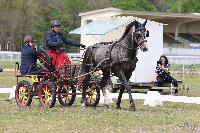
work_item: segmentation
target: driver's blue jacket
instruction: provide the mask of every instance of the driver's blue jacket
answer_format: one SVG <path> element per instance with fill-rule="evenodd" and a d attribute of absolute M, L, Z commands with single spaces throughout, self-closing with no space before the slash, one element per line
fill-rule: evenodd
<path fill-rule="evenodd" d="M 68 45 L 79 47 L 80 47 L 80 44 L 77 43 L 69 39 L 68 39 L 60 32 L 57 33 L 52 31 L 50 31 L 46 34 L 45 39 L 45 48 L 48 50 L 56 50 L 61 48 L 63 43 L 67 44 Z"/>
<path fill-rule="evenodd" d="M 22 48 L 21 53 L 21 59 L 20 72 L 22 75 L 33 74 L 40 74 L 40 72 L 41 72 L 39 67 L 36 64 L 38 56 L 37 55 L 36 49 L 32 47 L 30 47 L 26 45 Z"/>

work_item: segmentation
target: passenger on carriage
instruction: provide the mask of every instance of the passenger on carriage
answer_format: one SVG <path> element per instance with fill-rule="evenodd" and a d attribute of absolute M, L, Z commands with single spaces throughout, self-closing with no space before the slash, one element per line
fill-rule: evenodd
<path fill-rule="evenodd" d="M 37 52 L 35 47 L 35 43 L 34 43 L 35 41 L 33 37 L 33 36 L 28 35 L 24 37 L 24 41 L 25 45 L 22 49 L 21 52 L 21 61 L 20 72 L 22 75 L 26 75 L 39 74 L 41 73 L 41 68 L 36 65 L 37 60 L 38 56 L 37 58 Z"/>
<path fill-rule="evenodd" d="M 161 55 L 159 61 L 157 62 L 156 71 L 155 71 L 157 75 L 157 77 L 156 78 L 158 87 L 163 87 L 163 83 L 172 83 L 175 88 L 176 86 L 175 93 L 179 92 L 178 91 L 178 88 L 177 90 L 178 85 L 177 80 L 170 75 L 170 65 L 168 61 L 168 59 L 165 55 Z"/>
<path fill-rule="evenodd" d="M 79 44 L 73 41 L 66 38 L 63 33 L 60 32 L 61 24 L 59 20 L 52 20 L 51 23 L 51 30 L 46 34 L 45 39 L 45 46 L 47 50 L 49 55 L 52 59 L 52 63 L 55 69 L 59 69 L 60 68 L 66 64 L 71 64 L 71 62 L 68 57 L 67 54 L 60 49 L 61 48 L 63 43 L 67 44 L 72 46 L 85 48 L 85 45 L 81 44 Z"/>

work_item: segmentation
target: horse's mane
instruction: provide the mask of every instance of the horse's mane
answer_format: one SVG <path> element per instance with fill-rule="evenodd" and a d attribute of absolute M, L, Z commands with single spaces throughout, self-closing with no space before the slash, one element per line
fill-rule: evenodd
<path fill-rule="evenodd" d="M 122 38 L 123 40 L 127 34 L 128 34 L 131 29 L 136 23 L 136 21 L 134 21 L 132 22 L 126 26 L 125 32 L 123 33 Z"/>
<path fill-rule="evenodd" d="M 117 41 L 111 41 L 109 42 L 100 42 L 93 45 L 93 47 L 98 46 L 105 45 L 109 45 L 115 43 Z"/>
<path fill-rule="evenodd" d="M 125 31 L 122 36 L 118 41 L 104 42 L 100 42 L 93 45 L 94 46 L 98 46 L 99 44 L 106 45 L 112 44 L 120 41 L 124 39 L 131 29 L 132 27 L 136 25 L 137 21 L 136 20 L 132 22 L 127 25 Z"/>

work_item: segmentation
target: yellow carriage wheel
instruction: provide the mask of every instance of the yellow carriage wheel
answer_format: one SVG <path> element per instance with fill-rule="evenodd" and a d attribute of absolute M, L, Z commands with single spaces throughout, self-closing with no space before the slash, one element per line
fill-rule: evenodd
<path fill-rule="evenodd" d="M 15 92 L 15 99 L 17 103 L 18 106 L 22 108 L 25 107 L 30 106 L 31 104 L 33 95 L 32 94 L 32 88 L 29 82 L 25 80 L 21 81 L 17 84 Z"/>
<path fill-rule="evenodd" d="M 100 86 L 99 88 L 98 84 L 93 82 L 94 83 L 90 83 L 87 90 L 86 91 L 86 101 L 85 102 L 86 106 L 90 106 L 94 107 L 97 106 L 98 102 L 99 104 L 100 96 Z"/>
<path fill-rule="evenodd" d="M 59 103 L 63 106 L 70 106 L 74 103 L 76 96 L 76 89 L 74 85 L 72 84 L 63 84 L 59 86 L 58 89 L 58 99 Z"/>
<path fill-rule="evenodd" d="M 39 100 L 42 106 L 46 108 L 49 107 L 50 107 L 50 108 L 54 106 L 56 101 L 56 86 L 50 81 L 45 81 L 41 83 L 40 87 L 38 92 Z"/>

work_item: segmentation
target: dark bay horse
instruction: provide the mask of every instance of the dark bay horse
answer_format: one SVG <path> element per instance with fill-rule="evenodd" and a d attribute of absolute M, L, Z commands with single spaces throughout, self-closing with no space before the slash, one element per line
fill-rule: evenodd
<path fill-rule="evenodd" d="M 145 26 L 147 22 L 147 20 L 142 24 L 135 20 L 136 21 L 134 21 L 127 25 L 125 31 L 123 35 L 119 40 L 115 42 L 105 43 L 99 43 L 92 46 L 88 47 L 85 53 L 81 69 L 81 74 L 87 73 L 93 69 L 98 65 L 98 68 L 103 72 L 103 76 L 100 83 L 103 93 L 104 96 L 105 94 L 105 90 L 104 88 L 110 78 L 111 73 L 118 77 L 122 84 L 116 105 L 117 105 L 117 109 L 118 109 L 122 108 L 120 106 L 122 95 L 126 88 L 129 95 L 130 105 L 130 109 L 134 111 L 136 110 L 135 104 L 131 94 L 131 88 L 128 82 L 132 74 L 136 67 L 137 59 L 136 54 L 137 56 L 137 50 L 140 49 L 144 52 L 148 50 L 148 49 L 145 43 L 147 42 L 145 37 L 148 37 L 149 33 L 146 29 Z M 90 75 L 86 75 L 84 78 L 80 79 L 80 84 L 82 85 L 83 89 L 83 102 L 87 101 L 86 100 L 85 94 L 88 86 L 88 81 L 89 81 L 91 77 Z"/>

